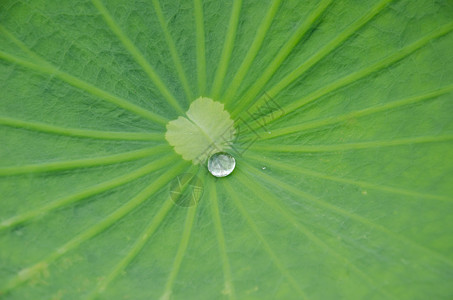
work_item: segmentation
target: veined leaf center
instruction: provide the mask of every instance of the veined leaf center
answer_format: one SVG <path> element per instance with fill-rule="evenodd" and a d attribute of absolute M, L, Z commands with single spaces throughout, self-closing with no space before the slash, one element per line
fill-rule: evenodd
<path fill-rule="evenodd" d="M 223 104 L 206 97 L 200 97 L 193 102 L 186 113 L 186 117 L 182 116 L 175 120 L 170 121 L 166 126 L 167 129 L 165 137 L 169 144 L 174 147 L 175 152 L 179 154 L 186 160 L 192 161 L 193 164 L 205 163 L 208 158 L 214 153 L 225 151 L 229 148 L 236 135 L 236 131 L 234 126 L 234 122 L 231 118 L 229 113 L 225 110 Z"/>

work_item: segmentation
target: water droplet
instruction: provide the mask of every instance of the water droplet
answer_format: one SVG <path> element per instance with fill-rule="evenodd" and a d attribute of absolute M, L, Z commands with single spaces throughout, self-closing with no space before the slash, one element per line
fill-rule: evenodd
<path fill-rule="evenodd" d="M 208 163 L 208 169 L 211 174 L 216 177 L 224 177 L 232 173 L 234 169 L 236 164 L 235 160 L 233 156 L 227 153 L 223 152 L 219 152 L 214 154 L 209 158 Z"/>

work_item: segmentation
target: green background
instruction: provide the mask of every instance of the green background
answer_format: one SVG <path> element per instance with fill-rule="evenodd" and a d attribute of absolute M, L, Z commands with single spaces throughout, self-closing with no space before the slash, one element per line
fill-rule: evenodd
<path fill-rule="evenodd" d="M 236 1 L 202 0 L 186 1 L 113 1 L 2 0 L 0 4 L 0 299 L 9 299 L 313 299 L 450 299 L 453 295 L 453 154 L 453 98 L 453 3 L 447 0 L 341 1 L 252 0 Z M 199 95 L 223 102 L 237 124 L 249 124 L 261 137 L 247 149 L 243 142 L 254 135 L 242 134 L 235 143 L 237 166 L 232 175 L 222 179 L 213 178 L 204 167 L 193 167 L 174 152 L 164 139 L 166 123 L 182 115 Z M 169 195 L 169 183 L 179 174 L 196 172 L 203 182 L 204 192 L 199 204 L 191 208 L 174 206 Z M 256 98 L 264 92 L 279 105 L 278 112 L 252 120 L 247 112 L 258 111 L 266 97 Z M 266 120 L 266 131 L 257 123 Z"/>

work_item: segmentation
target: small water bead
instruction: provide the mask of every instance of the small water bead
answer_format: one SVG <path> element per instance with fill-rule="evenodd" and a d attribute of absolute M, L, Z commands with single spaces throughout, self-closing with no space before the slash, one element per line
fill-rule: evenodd
<path fill-rule="evenodd" d="M 225 152 L 219 152 L 214 154 L 209 158 L 208 163 L 208 169 L 211 174 L 216 177 L 224 177 L 232 173 L 235 167 L 236 163 L 236 162 L 233 156 Z"/>

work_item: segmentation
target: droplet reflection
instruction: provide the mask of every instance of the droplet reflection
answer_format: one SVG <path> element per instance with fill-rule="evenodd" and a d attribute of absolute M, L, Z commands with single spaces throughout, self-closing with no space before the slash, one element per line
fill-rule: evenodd
<path fill-rule="evenodd" d="M 211 174 L 216 177 L 224 177 L 232 173 L 234 169 L 236 164 L 235 160 L 233 156 L 227 153 L 223 152 L 219 152 L 214 154 L 209 158 L 208 163 L 208 169 Z"/>

